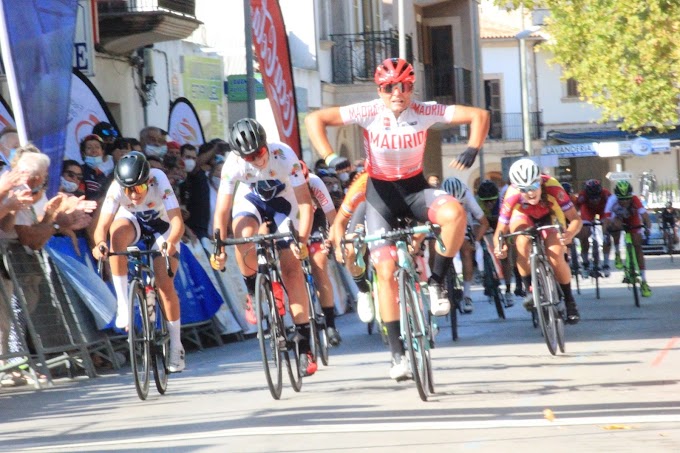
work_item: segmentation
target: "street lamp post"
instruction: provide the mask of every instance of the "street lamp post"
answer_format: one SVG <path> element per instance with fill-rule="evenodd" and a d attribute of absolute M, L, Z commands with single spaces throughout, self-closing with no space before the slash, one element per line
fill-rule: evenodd
<path fill-rule="evenodd" d="M 524 150 L 530 154 L 528 155 L 533 155 L 531 140 L 531 136 L 529 112 L 528 85 L 526 50 L 526 39 L 533 33 L 540 29 L 540 26 L 535 26 L 518 33 L 515 38 L 519 40 L 520 66 L 521 98 L 522 115 L 523 135 L 523 142 Z"/>

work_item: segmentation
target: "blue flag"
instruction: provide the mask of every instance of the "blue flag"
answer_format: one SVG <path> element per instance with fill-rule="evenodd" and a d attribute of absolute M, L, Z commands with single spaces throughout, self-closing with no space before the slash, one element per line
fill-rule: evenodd
<path fill-rule="evenodd" d="M 52 196 L 58 191 L 65 144 L 67 119 L 70 100 L 74 38 L 76 24 L 77 0 L 0 0 L 2 8 L 0 20 L 0 40 L 2 44 L 2 55 L 9 86 L 14 115 L 22 144 L 29 140 L 52 160 L 49 175 L 48 196 Z"/>

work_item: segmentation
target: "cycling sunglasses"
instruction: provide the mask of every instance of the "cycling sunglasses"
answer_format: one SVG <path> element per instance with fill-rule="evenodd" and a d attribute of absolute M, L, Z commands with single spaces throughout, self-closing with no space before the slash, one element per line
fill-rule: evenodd
<path fill-rule="evenodd" d="M 101 131 L 101 134 L 105 137 L 110 137 L 108 136 L 114 137 L 118 137 L 118 132 L 114 129 L 107 130 L 105 129 Z"/>
<path fill-rule="evenodd" d="M 380 92 L 386 94 L 392 94 L 395 88 L 399 88 L 400 92 L 405 93 L 411 92 L 413 89 L 413 83 L 409 82 L 400 82 L 402 83 L 380 85 L 379 88 Z"/>
<path fill-rule="evenodd" d="M 260 149 L 253 153 L 243 157 L 243 158 L 246 162 L 251 163 L 260 158 L 268 151 L 268 147 L 265 145 L 260 148 Z"/>
<path fill-rule="evenodd" d="M 145 182 L 144 184 L 140 184 L 132 187 L 126 187 L 124 188 L 125 194 L 129 196 L 133 193 L 139 194 L 143 194 L 148 188 L 148 186 Z"/>
<path fill-rule="evenodd" d="M 522 193 L 534 192 L 538 190 L 541 186 L 541 185 L 540 181 L 537 181 L 528 186 L 518 187 L 518 190 Z"/>

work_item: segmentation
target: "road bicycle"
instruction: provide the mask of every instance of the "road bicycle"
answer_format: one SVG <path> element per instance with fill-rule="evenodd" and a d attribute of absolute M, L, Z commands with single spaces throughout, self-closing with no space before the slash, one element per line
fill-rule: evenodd
<path fill-rule="evenodd" d="M 445 282 L 447 290 L 447 294 L 451 308 L 449 314 L 451 325 L 452 340 L 455 341 L 459 340 L 457 319 L 459 314 L 464 314 L 462 305 L 463 295 L 462 283 L 455 267 L 455 262 L 452 262 L 449 270 L 445 278 Z"/>
<path fill-rule="evenodd" d="M 580 284 L 580 267 L 578 259 L 578 253 L 576 244 L 573 240 L 569 247 L 569 260 L 572 277 L 575 279 L 577 294 L 581 295 Z"/>
<path fill-rule="evenodd" d="M 301 261 L 304 274 L 309 305 L 310 345 L 313 358 L 315 363 L 319 357 L 324 366 L 328 366 L 329 360 L 327 329 L 326 319 L 321 306 L 313 276 L 310 258 L 308 257 Z M 309 242 L 323 242 L 323 238 L 319 237 L 318 238 L 312 237 Z"/>
<path fill-rule="evenodd" d="M 412 373 L 420 398 L 424 401 L 435 392 L 430 350 L 433 345 L 433 338 L 436 328 L 432 322 L 433 318 L 430 314 L 429 299 L 425 293 L 425 285 L 421 284 L 419 275 L 409 247 L 412 242 L 413 236 L 419 234 L 434 234 L 442 250 L 444 246 L 439 236 L 441 228 L 437 224 L 428 224 L 420 226 L 399 228 L 386 232 L 363 236 L 362 241 L 367 243 L 379 241 L 389 241 L 394 242 L 397 252 L 397 268 L 395 275 L 398 285 L 401 337 L 408 355 Z"/>
<path fill-rule="evenodd" d="M 674 249 L 674 245 L 675 231 L 674 227 L 670 225 L 664 225 L 662 228 L 662 232 L 664 239 L 664 244 L 666 252 L 670 257 L 670 261 L 673 262 L 674 260 L 673 253 Z"/>
<path fill-rule="evenodd" d="M 270 393 L 275 400 L 279 400 L 282 392 L 282 361 L 286 368 L 293 390 L 299 392 L 302 386 L 302 377 L 299 370 L 299 340 L 293 329 L 287 330 L 283 319 L 287 311 L 285 303 L 285 289 L 278 265 L 280 261 L 277 242 L 295 238 L 290 227 L 288 232 L 283 232 L 255 235 L 251 237 L 220 239 L 220 230 L 214 231 L 214 252 L 217 256 L 226 245 L 255 244 L 258 266 L 256 278 L 254 299 L 252 303 L 257 319 L 257 336 L 266 380 Z M 292 354 L 292 364 L 290 354 Z"/>
<path fill-rule="evenodd" d="M 556 280 L 553 269 L 548 260 L 542 232 L 553 229 L 562 235 L 562 228 L 560 224 L 555 225 L 551 224 L 537 227 L 531 227 L 524 230 L 500 236 L 500 247 L 502 248 L 503 242 L 509 238 L 521 235 L 527 236 L 531 241 L 531 247 L 530 262 L 533 299 L 532 319 L 534 326 L 539 325 L 549 351 L 552 355 L 556 355 L 558 347 L 563 354 L 565 350 L 564 313 L 559 307 L 562 298 L 561 289 Z"/>
<path fill-rule="evenodd" d="M 602 276 L 602 269 L 600 265 L 600 245 L 598 241 L 598 237 L 599 231 L 597 227 L 603 225 L 599 219 L 596 219 L 586 226 L 590 228 L 590 233 L 589 238 L 592 257 L 589 275 L 594 281 L 596 292 L 596 298 L 600 300 L 600 288 L 599 281 Z"/>
<path fill-rule="evenodd" d="M 640 290 L 641 274 L 632 238 L 632 231 L 636 229 L 644 228 L 643 225 L 630 226 L 626 224 L 622 224 L 620 229 L 610 229 L 609 232 L 625 231 L 624 240 L 626 252 L 626 258 L 623 269 L 624 271 L 624 276 L 623 283 L 626 283 L 632 290 L 635 307 L 640 307 L 640 299 L 641 295 Z"/>
<path fill-rule="evenodd" d="M 142 250 L 136 245 L 128 246 L 125 252 L 108 252 L 108 256 L 126 256 L 129 264 L 129 290 L 128 294 L 129 308 L 129 317 L 128 338 L 131 368 L 133 373 L 136 391 L 140 400 L 145 400 L 148 396 L 151 368 L 153 368 L 154 381 L 158 392 L 162 395 L 166 393 L 168 381 L 169 343 L 169 336 L 166 317 L 157 291 L 153 267 L 153 258 L 162 254 L 165 256 L 166 271 L 169 277 L 173 276 L 169 258 L 165 253 L 167 249 L 167 243 L 163 243 L 162 248 L 163 252 L 156 250 L 151 250 L 154 240 L 151 236 L 141 240 L 147 250 Z M 102 275 L 103 262 L 100 258 L 98 266 L 100 275 Z"/>
<path fill-rule="evenodd" d="M 484 273 L 483 280 L 483 285 L 485 290 L 485 294 L 493 300 L 497 313 L 499 319 L 505 319 L 505 310 L 504 312 L 505 301 L 500 286 L 500 280 L 498 274 L 498 270 L 495 262 L 489 251 L 489 243 L 488 245 L 489 236 L 485 235 L 481 242 L 481 246 L 483 254 Z"/>

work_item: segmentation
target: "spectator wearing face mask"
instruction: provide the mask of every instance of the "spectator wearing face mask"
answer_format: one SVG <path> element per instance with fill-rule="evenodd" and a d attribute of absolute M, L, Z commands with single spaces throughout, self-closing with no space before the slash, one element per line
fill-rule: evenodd
<path fill-rule="evenodd" d="M 157 127 L 150 126 L 140 130 L 140 143 L 143 151 L 147 158 L 154 156 L 162 159 L 167 152 L 167 143 L 166 139 L 167 133 L 163 130 Z"/>
<path fill-rule="evenodd" d="M 103 197 L 111 181 L 111 174 L 113 159 L 108 159 L 109 165 L 105 160 L 103 142 L 99 136 L 92 134 L 85 137 L 80 144 L 80 151 L 84 162 L 83 169 L 83 175 L 85 186 L 85 191 L 86 199 L 97 201 Z"/>
<path fill-rule="evenodd" d="M 339 180 L 341 181 L 343 189 L 343 194 L 349 185 L 350 181 L 350 176 L 352 172 L 352 166 L 349 160 L 345 158 L 341 157 L 335 164 L 335 173 Z"/>
<path fill-rule="evenodd" d="M 62 165 L 62 169 L 60 187 L 60 192 L 61 192 L 76 196 L 81 196 L 85 194 L 84 188 L 84 173 L 81 164 L 74 160 L 65 160 Z"/>
<path fill-rule="evenodd" d="M 208 230 L 212 219 L 210 207 L 210 190 L 209 177 L 216 154 L 217 144 L 209 142 L 200 146 L 197 153 L 196 148 L 190 145 L 182 147 L 182 157 L 184 161 L 187 176 L 180 190 L 180 204 L 185 206 L 188 216 L 185 221 L 185 226 L 191 229 L 198 238 L 209 237 Z M 189 167 L 193 167 L 190 172 Z"/>
<path fill-rule="evenodd" d="M 20 145 L 19 137 L 16 128 L 10 127 L 5 127 L 0 133 L 0 166 L 1 164 L 0 172 L 9 171 L 12 166 L 12 160 L 14 159 L 17 149 Z"/>

